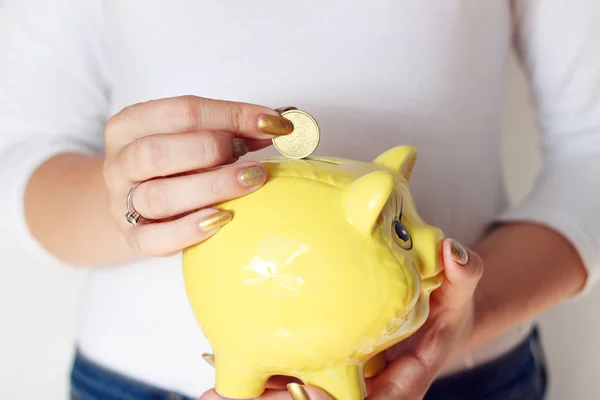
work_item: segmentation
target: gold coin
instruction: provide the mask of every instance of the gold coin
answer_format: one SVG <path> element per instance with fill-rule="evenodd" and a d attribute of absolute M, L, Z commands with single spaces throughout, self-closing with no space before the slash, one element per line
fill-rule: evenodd
<path fill-rule="evenodd" d="M 285 157 L 299 159 L 307 157 L 313 153 L 318 146 L 320 139 L 320 129 L 315 119 L 307 113 L 296 109 L 289 109 L 281 112 L 281 115 L 290 120 L 294 127 L 292 133 L 271 139 L 275 148 Z"/>

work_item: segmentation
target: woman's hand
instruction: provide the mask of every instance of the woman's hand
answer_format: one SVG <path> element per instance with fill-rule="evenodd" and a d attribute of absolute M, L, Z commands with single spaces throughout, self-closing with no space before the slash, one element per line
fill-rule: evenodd
<path fill-rule="evenodd" d="M 469 335 L 473 325 L 475 312 L 473 298 L 475 289 L 483 272 L 483 263 L 478 255 L 462 246 L 452 239 L 448 239 L 443 243 L 444 281 L 440 288 L 432 293 L 430 316 L 425 325 L 411 337 L 388 350 L 389 365 L 383 373 L 367 381 L 368 400 L 417 400 L 423 397 L 450 355 L 459 351 Z M 259 399 L 270 400 L 282 400 L 291 398 L 295 400 L 333 400 L 326 393 L 316 388 L 297 384 L 277 378 L 270 381 L 267 390 Z M 216 400 L 223 399 L 212 390 L 202 395 L 201 400 Z"/>
<path fill-rule="evenodd" d="M 104 177 L 108 192 L 111 212 L 120 230 L 125 236 L 130 246 L 145 256 L 160 256 L 175 252 L 206 239 L 232 218 L 230 212 L 213 209 L 209 205 L 245 195 L 261 187 L 267 178 L 264 168 L 258 162 L 233 163 L 246 153 L 269 146 L 271 137 L 290 133 L 293 129 L 291 122 L 272 109 L 250 104 L 215 100 L 191 96 L 185 96 L 151 101 L 126 107 L 108 121 L 105 132 L 106 152 L 104 167 Z M 126 221 L 127 200 L 130 189 L 139 183 L 131 195 L 131 205 L 143 219 L 135 226 Z"/>
<path fill-rule="evenodd" d="M 369 400 L 399 399 L 406 400 L 421 399 L 450 356 L 461 352 L 463 345 L 467 342 L 475 320 L 474 293 L 483 272 L 483 264 L 480 257 L 472 251 L 465 248 L 453 239 L 447 239 L 443 245 L 443 255 L 445 279 L 440 288 L 431 294 L 431 307 L 429 319 L 421 329 L 405 341 L 388 350 L 388 359 L 392 360 L 384 372 L 380 375 L 367 382 Z"/>

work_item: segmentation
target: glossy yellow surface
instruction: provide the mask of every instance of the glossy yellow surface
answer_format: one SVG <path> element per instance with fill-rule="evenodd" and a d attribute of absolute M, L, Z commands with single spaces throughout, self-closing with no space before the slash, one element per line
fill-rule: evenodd
<path fill-rule="evenodd" d="M 442 281 L 441 244 L 443 233 L 420 219 L 407 183 L 416 160 L 415 148 L 400 145 L 383 153 L 371 163 L 342 159 L 270 159 L 263 162 L 270 176 L 264 187 L 249 195 L 217 205 L 234 213 L 233 220 L 208 240 L 183 251 L 183 270 L 187 294 L 196 319 L 215 352 L 216 392 L 228 398 L 248 399 L 260 396 L 270 375 L 289 375 L 321 388 L 338 400 L 361 400 L 365 397 L 364 376 L 376 375 L 386 364 L 384 350 L 415 332 L 425 321 L 429 313 L 429 295 Z"/>

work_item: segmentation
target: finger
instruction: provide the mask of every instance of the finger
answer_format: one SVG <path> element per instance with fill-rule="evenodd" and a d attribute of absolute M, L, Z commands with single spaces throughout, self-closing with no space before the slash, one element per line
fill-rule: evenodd
<path fill-rule="evenodd" d="M 294 400 L 335 400 L 330 396 L 324 391 L 315 387 L 307 385 L 303 385 L 296 383 L 291 383 L 287 385 L 287 391 L 290 397 Z M 281 397 L 281 399 L 289 399 L 289 397 Z"/>
<path fill-rule="evenodd" d="M 203 209 L 180 218 L 165 222 L 159 222 L 141 225 L 137 226 L 131 231 L 130 244 L 134 249 L 147 256 L 164 256 L 175 252 L 187 247 L 203 241 L 216 233 L 221 227 L 230 222 L 233 216 L 230 211 L 213 209 Z"/>
<path fill-rule="evenodd" d="M 480 257 L 474 252 L 466 248 L 454 239 L 446 239 L 443 244 L 442 251 L 445 278 L 443 283 L 440 288 L 432 293 L 432 300 L 444 309 L 457 310 L 469 303 L 471 299 L 483 272 L 483 263 Z"/>
<path fill-rule="evenodd" d="M 393 360 L 383 373 L 368 382 L 369 400 L 400 399 L 411 399 L 422 398 L 430 384 L 435 378 L 439 369 L 445 361 L 457 338 L 456 332 L 462 329 L 464 310 L 470 304 L 475 289 L 483 271 L 483 265 L 479 256 L 452 239 L 445 239 L 442 248 L 442 255 L 444 263 L 444 281 L 440 288 L 432 293 L 431 301 L 435 303 L 436 316 L 432 315 L 416 334 L 406 340 L 405 345 L 399 344 L 387 353 Z"/>
<path fill-rule="evenodd" d="M 288 385 L 287 389 L 266 389 L 262 395 L 255 400 L 334 400 L 331 396 L 327 395 L 324 391 L 310 386 L 305 386 L 293 383 Z M 200 398 L 200 400 L 223 400 L 228 399 L 217 394 L 215 390 L 211 390 L 204 393 Z"/>
<path fill-rule="evenodd" d="M 262 106 L 246 103 L 204 98 L 195 96 L 179 96 L 140 103 L 126 107 L 110 119 L 105 128 L 105 135 L 107 146 L 119 148 L 136 139 L 153 134 L 181 133 L 208 130 L 226 131 L 241 137 L 259 139 L 268 139 L 274 136 L 291 133 L 293 129 L 292 122 L 282 116 L 275 110 Z"/>
<path fill-rule="evenodd" d="M 414 335 L 404 341 L 411 342 L 409 346 L 398 345 L 389 350 L 388 357 L 392 360 L 383 372 L 375 377 L 365 381 L 369 400 L 410 399 L 421 399 L 437 375 L 439 370 L 447 358 L 449 347 L 450 349 L 455 338 L 454 332 L 461 323 L 455 320 L 449 321 L 439 318 L 428 320 L 422 328 Z"/>
<path fill-rule="evenodd" d="M 246 139 L 246 141 L 248 148 L 249 152 L 252 152 L 260 150 L 272 145 L 272 141 L 269 139 Z"/>
<path fill-rule="evenodd" d="M 301 384 L 301 380 L 292 377 L 276 375 L 269 378 L 266 385 L 267 389 L 286 389 L 290 383 L 294 383 Z"/>
<path fill-rule="evenodd" d="M 266 180 L 267 174 L 263 165 L 255 162 L 247 162 L 190 175 L 157 179 L 144 182 L 139 185 L 134 192 L 132 202 L 134 207 L 141 216 L 148 219 L 161 219 L 178 215 L 224 201 L 243 196 L 256 190 L 262 186 Z"/>
<path fill-rule="evenodd" d="M 249 152 L 260 150 L 271 145 L 272 143 L 271 141 L 251 140 L 247 139 L 246 141 L 247 143 Z M 196 174 L 201 172 L 205 172 L 206 168 L 197 168 L 199 169 L 194 169 L 179 173 L 172 174 L 171 176 L 182 176 Z M 227 165 L 225 163 L 220 165 Z"/>
<path fill-rule="evenodd" d="M 115 162 L 119 173 L 133 182 L 180 173 L 191 170 L 208 168 L 233 162 L 248 152 L 248 146 L 244 139 L 233 137 L 232 133 L 222 132 L 204 132 L 170 134 L 159 134 L 142 137 L 130 143 L 121 149 L 117 155 Z"/>
<path fill-rule="evenodd" d="M 365 400 L 406 400 L 421 399 L 435 377 L 433 370 L 413 353 L 408 353 L 395 361 L 381 374 L 369 381 L 367 385 L 367 391 L 368 395 Z"/>
<path fill-rule="evenodd" d="M 215 367 L 215 358 L 213 353 L 206 353 L 202 354 L 203 359 L 210 365 L 213 367 Z"/>

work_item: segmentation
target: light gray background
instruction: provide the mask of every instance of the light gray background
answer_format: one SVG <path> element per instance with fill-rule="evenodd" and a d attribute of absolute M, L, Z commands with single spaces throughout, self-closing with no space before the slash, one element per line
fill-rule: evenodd
<path fill-rule="evenodd" d="M 81 284 L 85 278 L 85 271 L 41 265 L 28 265 L 13 254 L 6 244 L 0 242 L 0 253 L 10 255 L 0 267 L 0 399 L 67 399 L 67 380 L 74 337 L 74 326 L 73 315 L 76 310 Z M 600 375 L 600 320 L 594 317 L 595 305 L 600 304 L 600 287 L 584 300 L 563 305 L 543 316 L 542 321 L 544 337 L 551 366 L 552 383 L 550 400 L 562 400 L 567 399 L 590 400 L 599 398 L 595 391 Z M 506 103 L 505 143 L 504 148 L 508 187 L 512 201 L 518 201 L 530 186 L 539 167 L 540 157 L 536 149 L 537 131 L 529 101 L 529 95 L 520 69 L 512 59 Z"/>

